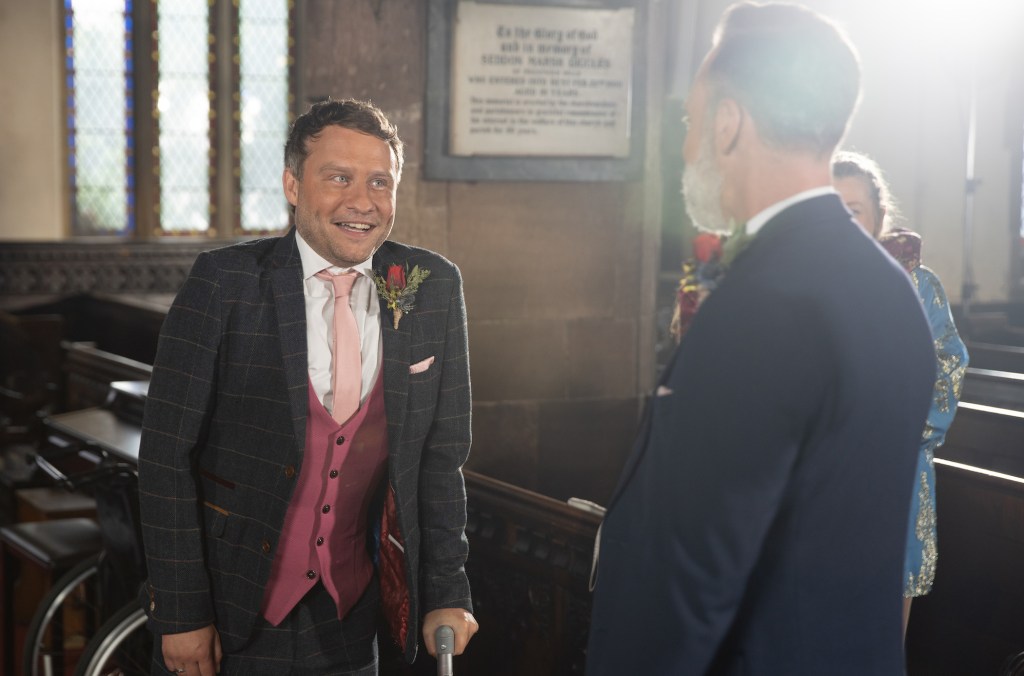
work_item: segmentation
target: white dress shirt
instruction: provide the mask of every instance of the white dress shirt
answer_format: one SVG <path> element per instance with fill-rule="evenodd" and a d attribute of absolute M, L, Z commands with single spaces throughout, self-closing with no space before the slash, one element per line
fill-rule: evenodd
<path fill-rule="evenodd" d="M 333 284 L 314 276 L 326 268 L 334 275 L 355 270 L 358 274 L 349 300 L 361 339 L 361 359 L 362 371 L 360 404 L 365 401 L 379 373 L 382 359 L 381 322 L 379 302 L 372 276 L 372 258 L 350 268 L 339 268 L 323 258 L 296 232 L 296 240 L 302 265 L 307 331 L 307 355 L 309 376 L 316 395 L 326 408 L 331 412 L 333 404 L 332 379 L 332 358 L 334 306 Z"/>
<path fill-rule="evenodd" d="M 832 186 L 822 186 L 807 190 L 791 196 L 772 205 L 763 210 L 748 220 L 745 227 L 747 235 L 754 235 L 760 229 L 773 217 L 787 208 L 803 201 L 827 194 L 838 194 Z"/>

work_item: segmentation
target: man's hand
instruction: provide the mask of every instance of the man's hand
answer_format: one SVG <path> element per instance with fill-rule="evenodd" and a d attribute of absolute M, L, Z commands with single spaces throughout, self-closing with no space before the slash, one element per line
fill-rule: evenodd
<path fill-rule="evenodd" d="M 161 643 L 165 667 L 172 673 L 187 674 L 194 676 L 213 676 L 219 672 L 222 655 L 221 642 L 217 631 L 212 624 L 197 630 L 180 633 L 163 635 Z"/>
<path fill-rule="evenodd" d="M 452 627 L 455 635 L 454 648 L 454 655 L 462 654 L 471 638 L 478 631 L 479 626 L 472 613 L 460 608 L 444 608 L 431 611 L 424 617 L 422 631 L 427 650 L 430 655 L 436 657 L 437 655 L 434 634 L 440 626 L 447 625 Z"/>

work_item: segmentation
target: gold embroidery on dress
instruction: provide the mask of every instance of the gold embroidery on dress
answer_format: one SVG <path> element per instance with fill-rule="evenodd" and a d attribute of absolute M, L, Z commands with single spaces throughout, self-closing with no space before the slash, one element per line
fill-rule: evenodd
<path fill-rule="evenodd" d="M 935 449 L 942 443 L 962 391 L 968 356 L 949 313 L 948 304 L 939 281 L 929 269 L 919 266 L 910 273 L 922 299 L 930 297 L 925 306 L 931 328 L 942 335 L 933 336 L 937 368 L 931 411 L 928 415 L 922 440 L 922 451 L 930 469 L 922 470 L 917 490 L 918 508 L 914 515 L 913 534 L 921 545 L 919 570 L 906 572 L 904 597 L 912 597 L 927 594 L 933 585 L 937 561 L 936 511 L 933 491 L 929 484 Z M 908 567 L 917 564 L 912 554 L 908 559 Z M 908 552 L 914 549 L 908 545 Z"/>
<path fill-rule="evenodd" d="M 923 443 L 926 461 L 929 466 L 934 466 L 934 449 L 938 447 L 936 444 L 928 443 L 925 446 Z M 929 440 L 939 435 L 941 433 L 931 425 L 926 422 L 924 438 Z"/>
<path fill-rule="evenodd" d="M 933 403 L 941 413 L 949 413 L 951 404 L 950 385 L 948 380 L 944 378 L 940 378 L 936 381 L 933 393 Z"/>
<path fill-rule="evenodd" d="M 954 395 L 958 400 L 961 396 L 963 384 L 963 380 L 966 373 L 967 363 L 959 356 L 955 358 L 957 362 L 956 366 L 950 374 L 950 379 L 952 383 Z"/>
<path fill-rule="evenodd" d="M 916 575 L 913 571 L 909 571 L 903 596 L 907 598 L 925 595 L 929 592 L 933 584 L 936 570 L 937 557 L 936 515 L 926 472 L 920 472 L 920 487 L 918 491 L 919 509 L 916 520 L 915 533 L 917 538 L 923 545 L 921 566 Z"/>

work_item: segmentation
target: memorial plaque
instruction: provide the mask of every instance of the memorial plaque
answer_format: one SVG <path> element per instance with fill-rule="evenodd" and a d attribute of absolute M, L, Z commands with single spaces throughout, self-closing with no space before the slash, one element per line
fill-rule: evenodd
<path fill-rule="evenodd" d="M 453 29 L 450 90 L 449 154 L 453 156 L 584 157 L 627 158 L 630 152 L 634 17 L 633 8 L 607 9 L 502 5 L 458 2 Z"/>

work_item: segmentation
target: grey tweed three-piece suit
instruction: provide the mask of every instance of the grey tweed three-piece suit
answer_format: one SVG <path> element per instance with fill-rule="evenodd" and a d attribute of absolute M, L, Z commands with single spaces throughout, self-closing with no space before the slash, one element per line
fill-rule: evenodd
<path fill-rule="evenodd" d="M 151 629 L 155 634 L 177 633 L 216 624 L 226 655 L 245 643 L 258 616 L 285 514 L 302 465 L 308 409 L 307 337 L 301 265 L 294 228 L 286 236 L 243 243 L 200 254 L 164 322 L 147 400 L 140 453 L 140 498 L 149 577 L 143 595 Z M 436 608 L 472 606 L 464 565 L 469 547 L 465 536 L 466 498 L 461 468 L 469 453 L 471 404 L 465 307 L 459 271 L 449 260 L 425 250 L 385 241 L 373 258 L 373 270 L 382 275 L 392 263 L 431 270 L 416 294 L 415 308 L 394 328 L 382 299 L 383 381 L 388 433 L 388 473 L 405 547 L 406 582 L 409 590 L 408 636 L 403 647 L 407 660 L 415 657 L 420 616 Z M 410 365 L 435 357 L 427 370 L 410 374 Z"/>

